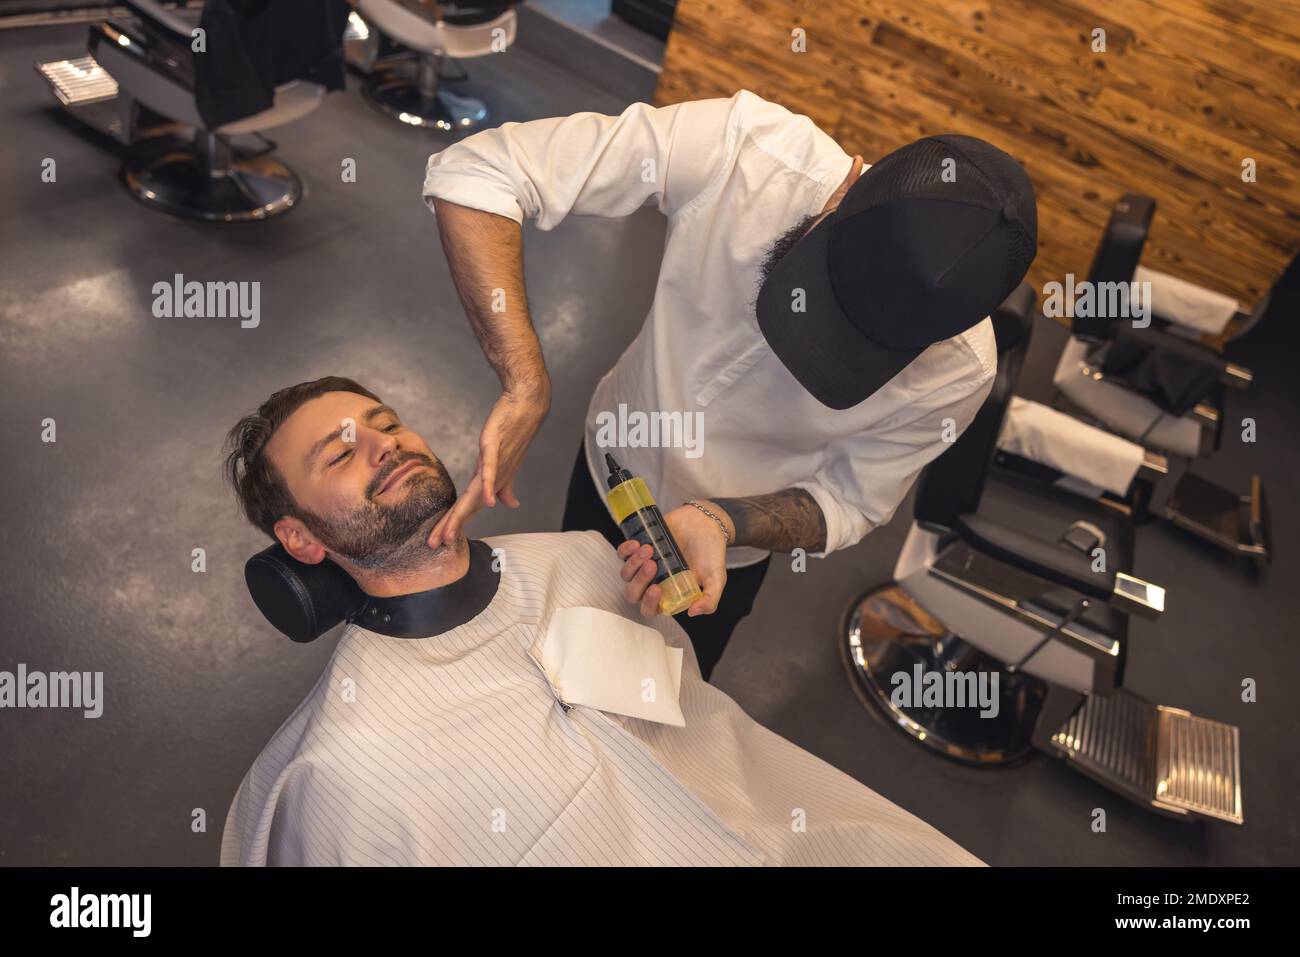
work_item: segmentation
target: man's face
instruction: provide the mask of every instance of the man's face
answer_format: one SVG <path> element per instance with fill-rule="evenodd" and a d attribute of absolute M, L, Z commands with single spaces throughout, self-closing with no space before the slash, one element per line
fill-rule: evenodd
<path fill-rule="evenodd" d="M 803 237 L 836 209 L 852 184 L 857 181 L 865 166 L 861 156 L 854 155 L 849 172 L 836 190 L 827 201 L 823 209 L 819 214 L 809 215 L 788 229 L 771 244 L 766 251 L 764 259 L 760 265 L 760 283 L 766 280 L 775 267 Z"/>
<path fill-rule="evenodd" d="M 337 556 L 360 567 L 394 569 L 410 565 L 428 548 L 425 539 L 439 517 L 456 499 L 456 489 L 445 469 L 420 436 L 403 426 L 394 410 L 365 396 L 348 392 L 328 392 L 301 405 L 276 431 L 265 449 L 298 505 L 302 525 L 315 537 L 331 557 Z M 295 519 L 289 518 L 276 527 L 297 543 L 303 538 Z M 285 543 L 291 552 L 310 561 L 312 556 Z M 308 544 L 306 551 L 320 554 L 319 548 Z"/>

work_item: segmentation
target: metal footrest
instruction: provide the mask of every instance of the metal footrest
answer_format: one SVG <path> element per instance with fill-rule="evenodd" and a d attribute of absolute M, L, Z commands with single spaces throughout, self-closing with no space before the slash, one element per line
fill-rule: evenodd
<path fill-rule="evenodd" d="M 1181 480 L 1167 503 L 1165 516 L 1173 523 L 1225 549 L 1253 559 L 1260 565 L 1268 562 L 1267 521 L 1261 481 L 1258 475 L 1252 477 L 1250 493 L 1242 497 L 1189 472 Z"/>
<path fill-rule="evenodd" d="M 36 65 L 37 72 L 45 78 L 62 105 L 69 107 L 77 107 L 112 99 L 118 95 L 117 81 L 92 58 L 88 55 L 73 59 L 58 60 Z"/>
<path fill-rule="evenodd" d="M 118 83 L 91 55 L 81 57 L 35 64 L 36 72 L 42 76 L 65 111 L 98 132 L 123 142 L 129 138 L 129 131 L 123 130 L 123 106 L 119 99 Z"/>
<path fill-rule="evenodd" d="M 1242 825 L 1239 732 L 1238 727 L 1202 718 L 1179 709 L 1155 705 L 1123 689 L 1106 696 L 1090 695 L 1050 740 L 1057 753 L 1085 774 L 1134 801 L 1170 815 L 1184 818 L 1207 817 Z"/>

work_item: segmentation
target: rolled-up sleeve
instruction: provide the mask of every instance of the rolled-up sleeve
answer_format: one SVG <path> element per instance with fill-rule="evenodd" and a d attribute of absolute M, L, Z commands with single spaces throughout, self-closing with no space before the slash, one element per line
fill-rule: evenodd
<path fill-rule="evenodd" d="M 824 513 L 827 534 L 825 550 L 812 555 L 819 558 L 857 543 L 873 529 L 889 522 L 923 468 L 945 450 L 970 425 L 992 388 L 995 369 L 976 368 L 966 377 L 943 385 L 907 404 L 903 409 L 875 427 L 830 445 L 823 465 L 810 479 L 795 483 L 793 487 L 806 489 Z"/>
<path fill-rule="evenodd" d="M 539 229 L 551 230 L 571 214 L 619 217 L 652 202 L 670 216 L 696 198 L 722 169 L 727 147 L 727 129 L 734 98 L 700 100 L 656 108 L 644 103 L 632 104 L 617 117 L 588 112 L 520 123 L 512 122 L 473 135 L 428 158 L 423 190 L 424 199 L 433 211 L 435 198 L 508 217 L 516 222 L 533 221 Z"/>

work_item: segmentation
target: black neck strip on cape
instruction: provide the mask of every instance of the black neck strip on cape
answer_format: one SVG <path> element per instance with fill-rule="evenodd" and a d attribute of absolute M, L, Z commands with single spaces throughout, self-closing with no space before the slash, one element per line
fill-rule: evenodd
<path fill-rule="evenodd" d="M 468 540 L 469 562 L 467 573 L 458 580 L 441 587 L 406 595 L 387 597 L 368 596 L 366 603 L 351 619 L 358 626 L 383 635 L 399 638 L 425 638 L 444 633 L 468 622 L 485 610 L 495 596 L 501 575 L 492 568 L 493 561 L 491 549 L 486 543 L 478 540 Z"/>

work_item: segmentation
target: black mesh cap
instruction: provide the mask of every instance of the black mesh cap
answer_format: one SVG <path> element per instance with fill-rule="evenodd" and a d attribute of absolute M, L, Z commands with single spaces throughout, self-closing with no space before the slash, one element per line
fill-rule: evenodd
<path fill-rule="evenodd" d="M 1033 186 L 1014 158 L 980 139 L 959 135 L 942 135 L 919 140 L 886 156 L 857 179 L 834 212 L 815 227 L 774 268 L 759 293 L 758 324 L 774 352 L 800 383 L 824 404 L 837 409 L 857 404 L 882 386 L 928 346 L 961 333 L 981 321 L 1020 284 L 1036 253 L 1036 204 Z M 794 290 L 802 291 L 806 312 L 793 310 Z"/>

